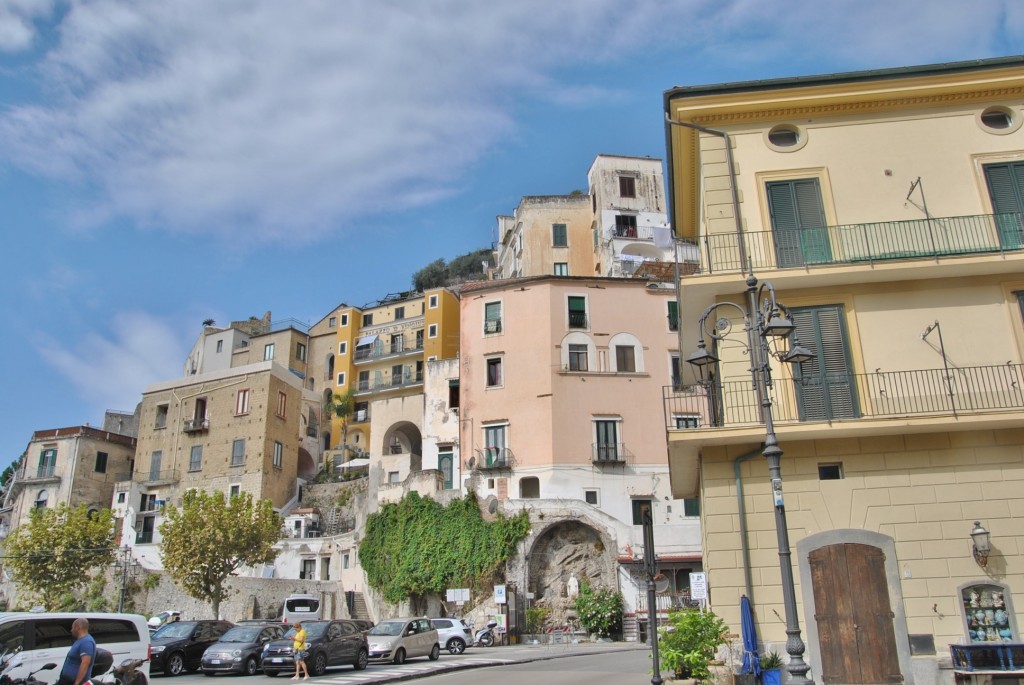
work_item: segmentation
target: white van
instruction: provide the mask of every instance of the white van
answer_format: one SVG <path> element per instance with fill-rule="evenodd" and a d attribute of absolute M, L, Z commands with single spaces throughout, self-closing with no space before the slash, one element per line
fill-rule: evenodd
<path fill-rule="evenodd" d="M 297 621 L 316 620 L 320 620 L 322 611 L 321 602 L 320 598 L 314 595 L 302 594 L 292 594 L 285 601 L 283 607 L 281 620 L 286 623 L 293 623 Z"/>
<path fill-rule="evenodd" d="M 69 613 L 0 612 L 0 677 L 6 676 L 12 679 L 21 679 L 48 663 L 55 663 L 58 668 L 37 673 L 35 678 L 46 683 L 56 683 L 68 651 L 75 640 L 71 633 L 72 622 L 78 618 L 86 618 L 90 625 L 89 631 L 99 647 L 112 653 L 114 667 L 129 659 L 148 659 L 150 655 L 150 637 L 146 620 L 143 616 L 131 614 L 77 612 Z M 148 661 L 137 669 L 149 680 Z"/>

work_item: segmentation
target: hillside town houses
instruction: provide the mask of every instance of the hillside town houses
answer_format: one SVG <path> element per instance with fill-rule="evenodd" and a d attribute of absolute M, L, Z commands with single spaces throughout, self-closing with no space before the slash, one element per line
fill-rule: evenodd
<path fill-rule="evenodd" d="M 951 646 L 1021 642 L 1015 594 L 1024 588 L 1024 57 L 672 89 L 665 91 L 666 159 L 598 154 L 589 170 L 587 191 L 523 198 L 510 215 L 498 215 L 487 279 L 388 295 L 361 307 L 340 303 L 312 325 L 265 316 L 203 327 L 179 377 L 145 387 L 137 411 L 108 414 L 102 429 L 81 426 L 34 431 L 0 509 L 0 538 L 26 520 L 30 509 L 65 504 L 115 509 L 120 542 L 145 569 L 159 571 L 162 509 L 192 487 L 269 499 L 286 520 L 275 563 L 244 572 L 255 579 L 294 579 L 298 588 L 336 597 L 337 613 L 378 619 L 394 612 L 367 585 L 359 564 L 359 536 L 368 514 L 412 491 L 443 501 L 474 491 L 486 516 L 528 511 L 532 529 L 505 570 L 509 604 L 485 608 L 505 615 L 510 636 L 522 633 L 526 607 L 543 602 L 559 620 L 572 616 L 570 585 L 580 579 L 624 593 L 623 640 L 649 636 L 643 519 L 651 517 L 660 583 L 655 614 L 696 603 L 712 608 L 738 634 L 746 596 L 763 645 L 809 665 L 812 678 L 845 683 L 952 683 Z M 790 323 L 781 336 L 761 338 L 776 316 Z M 708 594 L 692 593 L 692 578 L 706 579 Z M 339 397 L 352 399 L 350 413 L 333 411 Z"/>

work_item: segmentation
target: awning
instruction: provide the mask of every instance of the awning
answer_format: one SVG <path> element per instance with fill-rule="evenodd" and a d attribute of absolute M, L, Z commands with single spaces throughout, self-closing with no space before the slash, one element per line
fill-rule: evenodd
<path fill-rule="evenodd" d="M 370 345 L 374 343 L 378 337 L 378 335 L 370 335 L 360 338 L 357 342 L 356 347 L 360 347 Z"/>
<path fill-rule="evenodd" d="M 370 460 L 366 458 L 356 458 L 342 464 L 341 463 L 341 468 L 352 468 L 356 467 L 367 466 L 370 464 Z"/>

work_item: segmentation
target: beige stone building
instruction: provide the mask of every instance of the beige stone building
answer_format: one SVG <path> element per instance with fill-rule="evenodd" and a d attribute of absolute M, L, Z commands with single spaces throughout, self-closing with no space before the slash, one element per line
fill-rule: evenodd
<path fill-rule="evenodd" d="M 828 683 L 952 683 L 951 643 L 984 648 L 1020 640 L 1024 585 L 1024 326 L 1024 130 L 1024 58 L 1010 58 L 890 70 L 671 89 L 665 95 L 670 137 L 670 183 L 676 236 L 699 245 L 701 268 L 681 281 L 685 354 L 698 349 L 697 319 L 707 305 L 731 302 L 743 306 L 749 272 L 772 285 L 796 332 L 770 349 L 781 356 L 798 342 L 817 356 L 793 367 L 772 358 L 771 408 L 782 450 L 781 510 L 788 519 L 798 619 L 813 680 Z M 666 417 L 692 412 L 701 416 L 698 423 L 668 426 L 673 496 L 702 499 L 703 544 L 712 606 L 738 633 L 741 594 L 750 595 L 761 640 L 784 654 L 784 592 L 775 520 L 776 502 L 761 447 L 766 435 L 752 383 L 743 317 L 729 304 L 713 313 L 703 339 L 718 362 L 702 377 L 689 368 L 666 394 Z M 975 521 L 991 533 L 991 553 L 974 555 Z"/>
<path fill-rule="evenodd" d="M 635 617 L 646 605 L 646 581 L 639 564 L 643 549 L 642 520 L 645 511 L 652 512 L 659 566 L 670 582 L 669 593 L 662 598 L 663 608 L 686 597 L 690 587 L 690 573 L 701 570 L 698 500 L 671 497 L 660 389 L 670 382 L 677 345 L 673 289 L 634 279 L 541 276 L 467 284 L 462 293 L 462 340 L 459 374 L 459 454 L 463 487 L 473 489 L 491 508 L 513 513 L 525 508 L 531 513 L 532 533 L 524 544 L 524 554 L 510 563 L 509 582 L 552 610 L 553 621 L 565 618 L 572 602 L 567 593 L 569 578 L 622 590 L 627 607 L 626 639 L 635 639 L 642 629 Z"/>
<path fill-rule="evenodd" d="M 109 508 L 116 482 L 126 479 L 132 471 L 136 442 L 133 437 L 84 426 L 35 431 L 7 490 L 0 518 L 0 537 L 4 537 L 20 525 L 27 522 L 33 509 L 58 507 L 63 504 L 73 508 L 83 505 L 96 510 Z"/>

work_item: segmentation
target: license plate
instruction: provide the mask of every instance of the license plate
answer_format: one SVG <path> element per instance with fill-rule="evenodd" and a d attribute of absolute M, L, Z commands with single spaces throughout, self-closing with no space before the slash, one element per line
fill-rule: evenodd
<path fill-rule="evenodd" d="M 219 659 L 211 659 L 210 662 L 210 664 L 214 665 L 218 665 L 222 663 L 223 662 Z"/>
<path fill-rule="evenodd" d="M 283 663 L 284 659 L 282 658 L 272 658 L 271 661 L 271 663 Z"/>

